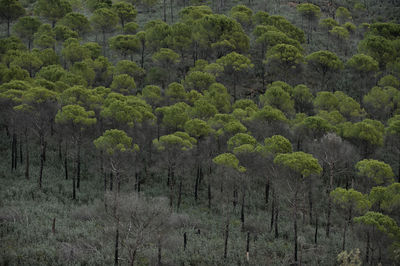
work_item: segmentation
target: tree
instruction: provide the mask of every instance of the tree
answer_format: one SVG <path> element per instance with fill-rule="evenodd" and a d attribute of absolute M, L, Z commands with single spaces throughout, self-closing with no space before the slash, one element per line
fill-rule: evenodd
<path fill-rule="evenodd" d="M 55 122 L 66 125 L 71 131 L 72 139 L 76 146 L 76 155 L 75 159 L 76 165 L 76 174 L 73 178 L 73 195 L 72 197 L 75 201 L 76 197 L 76 192 L 75 187 L 79 189 L 80 187 L 81 163 L 81 153 L 82 137 L 82 133 L 85 128 L 96 123 L 96 118 L 93 118 L 95 112 L 91 111 L 86 111 L 85 108 L 79 105 L 67 105 L 62 107 L 62 109 L 58 111 L 55 117 Z"/>
<path fill-rule="evenodd" d="M 134 53 L 138 52 L 140 47 L 140 43 L 138 38 L 134 35 L 118 35 L 113 37 L 109 40 L 110 46 L 112 49 L 120 53 L 124 58 L 125 60 L 127 55 L 130 55 L 130 58 L 132 62 Z"/>
<path fill-rule="evenodd" d="M 28 41 L 28 47 L 29 51 L 31 49 L 31 45 L 33 41 L 34 34 L 36 33 L 39 28 L 41 24 L 40 20 L 35 17 L 28 16 L 20 18 L 14 27 L 14 29 L 21 39 Z"/>
<path fill-rule="evenodd" d="M 358 49 L 359 49 L 359 52 L 370 56 L 376 60 L 379 64 L 379 68 L 384 68 L 388 62 L 392 61 L 393 57 L 391 56 L 395 53 L 395 49 L 391 41 L 381 36 L 369 35 L 361 41 L 360 41 Z"/>
<path fill-rule="evenodd" d="M 384 127 L 382 123 L 376 120 L 364 119 L 363 121 L 355 123 L 356 124 L 346 123 L 342 124 L 339 128 L 339 132 L 342 137 L 348 140 L 356 145 L 360 150 L 360 155 L 364 158 L 368 158 L 374 150 L 378 147 L 383 145 L 383 139 Z"/>
<path fill-rule="evenodd" d="M 173 81 L 175 67 L 180 60 L 179 59 L 179 55 L 172 50 L 168 48 L 161 48 L 158 52 L 154 53 L 152 57 L 153 61 L 158 65 L 160 71 L 166 71 L 166 76 L 161 79 L 162 84 L 162 88 L 165 88 L 167 83 L 168 85 L 172 79 Z"/>
<path fill-rule="evenodd" d="M 105 48 L 106 44 L 106 33 L 112 32 L 111 31 L 115 28 L 118 21 L 118 17 L 114 10 L 107 8 L 101 8 L 94 11 L 92 16 L 90 20 L 95 30 L 97 30 L 101 32 L 103 37 L 103 48 Z"/>
<path fill-rule="evenodd" d="M 68 13 L 72 12 L 72 10 L 71 6 L 69 2 L 65 0 L 38 0 L 35 6 L 35 13 L 40 16 L 42 16 L 49 20 L 52 24 L 53 29 L 58 20 L 62 18 Z"/>
<path fill-rule="evenodd" d="M 394 116 L 388 120 L 388 127 L 386 128 L 386 132 L 388 136 L 391 136 L 395 138 L 396 140 L 395 145 L 397 149 L 398 157 L 397 164 L 398 162 L 398 173 L 397 171 L 398 178 L 397 182 L 400 182 L 400 138 L 400 116 L 398 115 L 396 115 Z"/>
<path fill-rule="evenodd" d="M 282 74 L 282 80 L 286 82 L 288 81 L 288 74 L 290 69 L 295 69 L 297 65 L 301 63 L 303 59 L 303 57 L 300 50 L 293 45 L 285 44 L 277 44 L 269 50 L 266 55 L 266 59 L 263 63 L 270 64 L 276 64 L 280 70 Z"/>
<path fill-rule="evenodd" d="M 366 178 L 366 180 L 361 180 L 360 184 L 361 183 L 366 183 L 368 188 L 370 187 L 371 181 L 378 185 L 386 184 L 394 182 L 393 176 L 394 176 L 392 169 L 389 165 L 383 162 L 377 160 L 371 159 L 365 159 L 358 162 L 355 166 L 357 170 L 357 174 L 358 176 Z"/>
<path fill-rule="evenodd" d="M 340 137 L 333 133 L 329 133 L 322 137 L 319 143 L 314 144 L 314 153 L 319 160 L 326 164 L 329 178 L 329 180 L 327 183 L 327 189 L 328 203 L 326 207 L 327 218 L 326 227 L 326 237 L 330 238 L 330 231 L 332 224 L 331 216 L 332 210 L 332 197 L 330 197 L 330 192 L 334 190 L 335 185 L 334 182 L 338 183 L 338 179 L 340 178 L 339 174 L 347 177 L 349 172 L 351 172 L 348 166 L 349 162 L 354 161 L 354 149 L 350 145 L 350 144 L 342 140 Z"/>
<path fill-rule="evenodd" d="M 314 97 L 307 86 L 302 84 L 300 84 L 293 88 L 292 97 L 294 102 L 294 106 L 296 113 L 308 113 L 310 112 L 312 108 L 312 104 Z"/>
<path fill-rule="evenodd" d="M 287 92 L 281 87 L 277 85 L 271 84 L 263 95 L 260 96 L 260 102 L 264 105 L 269 105 L 282 111 L 283 112 L 287 115 L 293 114 L 294 112 L 294 102 L 291 98 L 288 92 Z"/>
<path fill-rule="evenodd" d="M 221 175 L 222 179 L 221 182 L 221 186 L 225 185 L 225 190 L 229 191 L 229 187 L 226 189 L 227 186 L 233 186 L 235 190 L 236 186 L 236 180 L 237 176 L 246 171 L 245 167 L 239 165 L 239 161 L 235 155 L 231 153 L 223 153 L 213 158 L 213 162 L 218 165 L 221 171 Z M 229 210 L 229 197 L 226 192 L 225 200 L 226 220 L 225 226 L 224 241 L 224 259 L 228 258 L 227 257 L 228 248 L 229 232 L 229 228 L 231 213 Z"/>
<path fill-rule="evenodd" d="M 240 23 L 242 26 L 243 27 L 248 29 L 251 26 L 252 22 L 252 17 L 253 13 L 251 9 L 244 5 L 235 5 L 230 11 L 230 16 Z"/>
<path fill-rule="evenodd" d="M 243 55 L 239 54 L 235 52 L 233 52 L 229 54 L 220 58 L 215 62 L 220 65 L 224 68 L 224 70 L 225 74 L 232 77 L 232 81 L 233 91 L 231 94 L 233 96 L 234 100 L 235 102 L 237 98 L 237 93 L 236 88 L 237 84 L 239 81 L 239 75 L 251 69 L 254 65 L 252 64 L 250 59 Z"/>
<path fill-rule="evenodd" d="M 124 30 L 125 26 L 125 23 L 128 22 L 134 21 L 136 17 L 137 13 L 137 11 L 133 5 L 129 3 L 124 2 L 121 2 L 114 4 L 112 7 L 119 18 L 121 25 Z"/>
<path fill-rule="evenodd" d="M 307 35 L 307 43 L 310 43 L 310 39 L 312 38 L 313 24 L 318 20 L 321 15 L 321 9 L 317 6 L 313 4 L 309 3 L 303 3 L 296 6 L 297 10 L 303 17 L 304 17 L 308 20 Z"/>
<path fill-rule="evenodd" d="M 367 263 L 372 261 L 373 257 L 373 254 L 371 254 L 371 261 L 369 256 L 371 247 L 370 238 L 378 243 L 379 255 L 379 263 L 381 260 L 381 256 L 382 256 L 381 252 L 383 247 L 380 241 L 376 241 L 377 239 L 382 238 L 382 232 L 386 236 L 393 240 L 399 239 L 400 235 L 400 229 L 396 221 L 392 218 L 388 216 L 378 212 L 369 211 L 362 216 L 354 218 L 354 221 L 359 224 L 363 225 L 367 227 L 366 232 L 366 240 L 367 242 L 365 256 L 365 260 Z"/>
<path fill-rule="evenodd" d="M 361 100 L 361 96 L 365 93 L 365 89 L 370 82 L 373 78 L 375 72 L 379 70 L 379 65 L 377 61 L 370 56 L 363 54 L 357 54 L 352 57 L 346 62 L 346 67 L 356 76 L 359 81 L 358 92 L 357 96 L 359 100 Z"/>
<path fill-rule="evenodd" d="M 342 241 L 342 250 L 345 250 L 346 243 L 346 239 L 347 227 L 351 223 L 354 212 L 358 213 L 362 213 L 369 209 L 370 203 L 365 195 L 351 188 L 347 190 L 343 188 L 339 187 L 330 193 L 334 203 L 340 207 L 343 212 L 345 216 L 344 221 Z"/>
<path fill-rule="evenodd" d="M 292 152 L 294 153 L 280 154 L 277 155 L 274 160 L 274 164 L 281 165 L 290 170 L 289 171 L 291 182 L 294 182 L 293 209 L 293 215 L 294 237 L 294 260 L 296 264 L 298 260 L 297 253 L 298 246 L 297 231 L 297 221 L 298 201 L 298 197 L 299 187 L 303 178 L 307 177 L 313 174 L 320 174 L 322 169 L 317 160 L 310 154 L 302 152 Z"/>
<path fill-rule="evenodd" d="M 334 41 L 336 42 L 337 47 L 343 48 L 341 49 L 344 50 L 344 55 L 347 56 L 347 41 L 349 37 L 349 31 L 344 27 L 339 26 L 335 26 L 328 32 L 334 37 Z"/>
<path fill-rule="evenodd" d="M 55 36 L 53 30 L 49 24 L 42 24 L 34 35 L 34 45 L 42 49 L 50 48 L 54 48 L 56 43 Z"/>
<path fill-rule="evenodd" d="M 93 142 L 97 149 L 102 150 L 108 156 L 111 170 L 114 174 L 117 185 L 117 189 L 115 189 L 114 196 L 114 201 L 113 212 L 115 220 L 115 236 L 114 264 L 118 266 L 119 254 L 119 249 L 120 211 L 119 200 L 121 177 L 121 172 L 123 169 L 123 158 L 130 154 L 139 150 L 139 146 L 137 144 L 133 144 L 132 138 L 126 135 L 124 131 L 116 129 L 112 129 L 104 131 L 103 135 L 93 141 Z M 132 261 L 134 261 L 134 256 Z"/>
<path fill-rule="evenodd" d="M 212 84 L 216 82 L 215 76 L 209 73 L 204 72 L 200 71 L 190 71 L 186 76 L 184 82 L 185 88 L 189 90 L 194 89 L 200 92 L 202 92 L 206 89 Z"/>
<path fill-rule="evenodd" d="M 130 94 L 134 94 L 134 89 L 136 88 L 136 84 L 133 78 L 126 74 L 122 74 L 114 76 L 113 81 L 110 87 L 113 91 L 123 94 L 130 95 Z"/>
<path fill-rule="evenodd" d="M 183 129 L 184 125 L 189 118 L 188 111 L 189 106 L 185 103 L 181 102 L 179 102 L 175 104 L 170 106 L 166 106 L 160 107 L 156 109 L 156 113 L 160 113 L 163 114 L 162 122 L 168 129 L 176 131 L 179 129 Z"/>
<path fill-rule="evenodd" d="M 168 171 L 168 183 L 170 192 L 169 197 L 169 206 L 172 207 L 173 205 L 173 198 L 174 188 L 176 180 L 177 171 L 179 166 L 179 162 L 181 162 L 182 156 L 185 156 L 187 151 L 193 148 L 196 143 L 196 139 L 190 136 L 185 132 L 178 131 L 172 134 L 165 135 L 153 140 L 153 144 L 157 149 L 165 154 L 164 158 L 166 162 Z M 182 191 L 182 180 L 183 176 L 181 175 L 177 178 L 179 178 L 179 193 L 178 198 L 177 209 L 179 209 L 181 201 Z"/>
<path fill-rule="evenodd" d="M 343 7 L 338 7 L 336 10 L 335 14 L 338 19 L 340 24 L 342 24 L 347 20 L 352 18 L 351 15 L 350 11 L 347 8 Z"/>
<path fill-rule="evenodd" d="M 330 79 L 332 79 L 334 73 L 339 71 L 343 68 L 343 64 L 341 60 L 337 56 L 337 55 L 329 51 L 319 51 L 311 54 L 305 57 L 305 59 L 309 66 L 321 76 L 321 80 L 320 87 L 322 89 L 327 89 Z M 332 88 L 332 92 L 336 89 Z"/>
<path fill-rule="evenodd" d="M 44 164 L 45 160 L 46 144 L 46 137 L 49 133 L 52 126 L 53 121 L 55 113 L 55 105 L 57 94 L 54 92 L 44 88 L 38 87 L 33 87 L 28 90 L 24 91 L 21 97 L 21 104 L 14 107 L 15 111 L 23 112 L 29 114 L 30 118 L 29 123 L 30 129 L 38 136 L 40 143 L 40 163 L 39 174 L 38 178 L 39 188 L 42 189 L 42 181 Z"/>
<path fill-rule="evenodd" d="M 82 37 L 91 30 L 89 20 L 83 14 L 72 12 L 71 12 L 67 14 L 56 24 L 67 26 L 72 30 L 78 32 L 79 36 Z"/>
<path fill-rule="evenodd" d="M 7 35 L 9 38 L 10 34 L 10 26 L 11 22 L 24 15 L 25 14 L 25 10 L 22 6 L 20 2 L 17 0 L 1 0 L 0 3 L 0 17 L 5 20 L 7 21 Z"/>

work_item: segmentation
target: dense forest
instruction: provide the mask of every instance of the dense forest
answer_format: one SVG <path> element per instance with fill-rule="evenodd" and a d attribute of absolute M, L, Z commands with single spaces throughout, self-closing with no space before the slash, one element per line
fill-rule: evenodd
<path fill-rule="evenodd" d="M 0 0 L 0 265 L 400 265 L 400 2 L 396 0 L 314 0 L 310 2 L 278 0 L 161 0 Z"/>

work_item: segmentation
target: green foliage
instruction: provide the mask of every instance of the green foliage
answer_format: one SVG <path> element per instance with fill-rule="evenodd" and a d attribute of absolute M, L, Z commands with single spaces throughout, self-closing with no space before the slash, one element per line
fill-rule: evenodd
<path fill-rule="evenodd" d="M 269 86 L 264 94 L 260 96 L 260 102 L 264 105 L 269 105 L 282 111 L 287 114 L 292 114 L 294 111 L 294 102 L 291 98 L 288 92 L 285 91 L 282 87 L 272 84 L 273 85 Z"/>
<path fill-rule="evenodd" d="M 379 210 L 383 210 L 389 213 L 391 213 L 398 209 L 400 205 L 400 183 L 392 183 L 391 185 L 384 187 L 380 186 L 374 187 L 371 190 L 369 194 L 369 200 L 371 201 L 372 205 L 376 206 Z"/>
<path fill-rule="evenodd" d="M 186 97 L 186 91 L 183 85 L 179 83 L 175 82 L 169 84 L 165 92 L 165 95 L 171 99 L 175 101 L 183 101 Z"/>
<path fill-rule="evenodd" d="M 133 78 L 130 76 L 126 74 L 119 74 L 121 75 L 117 75 L 114 77 L 110 87 L 113 91 L 118 92 L 124 94 L 133 94 L 136 87 L 136 84 Z"/>
<path fill-rule="evenodd" d="M 378 85 L 381 87 L 393 87 L 398 89 L 400 87 L 400 83 L 399 79 L 398 79 L 392 75 L 386 75 L 379 80 Z"/>
<path fill-rule="evenodd" d="M 378 62 L 370 56 L 363 54 L 357 54 L 353 56 L 346 62 L 346 66 L 350 68 L 354 69 L 357 71 L 367 73 L 377 71 L 379 68 Z"/>
<path fill-rule="evenodd" d="M 211 15 L 212 14 L 212 10 L 210 7 L 206 6 L 202 5 L 204 6 L 192 6 L 186 7 L 180 10 L 179 15 L 182 21 L 186 22 L 187 23 L 193 23 L 193 21 L 200 19 L 207 15 Z"/>
<path fill-rule="evenodd" d="M 292 145 L 288 139 L 280 135 L 274 135 L 274 136 L 267 138 L 265 138 L 264 143 L 266 151 L 267 151 L 271 153 L 275 156 L 282 153 L 291 153 L 292 151 Z"/>
<path fill-rule="evenodd" d="M 25 10 L 22 6 L 20 2 L 17 0 L 1 0 L 0 3 L 0 17 L 5 20 L 7 21 L 7 26 L 8 36 L 10 35 L 10 31 L 9 28 L 11 21 L 15 20 L 25 14 Z"/>
<path fill-rule="evenodd" d="M 355 217 L 354 220 L 357 224 L 358 223 L 366 225 L 371 226 L 377 229 L 381 232 L 392 238 L 398 238 L 400 235 L 400 229 L 394 219 L 388 216 L 378 212 L 367 211 L 364 215 L 359 217 Z"/>
<path fill-rule="evenodd" d="M 256 139 L 252 136 L 248 134 L 244 133 L 238 133 L 236 134 L 228 140 L 227 145 L 228 143 L 228 148 L 229 150 L 233 150 L 236 148 L 245 144 L 249 144 L 253 146 L 254 147 L 257 143 Z"/>
<path fill-rule="evenodd" d="M 390 165 L 380 161 L 371 159 L 365 159 L 363 160 L 358 162 L 355 166 L 358 172 L 357 173 L 359 176 L 368 178 L 369 179 L 374 181 L 378 185 L 386 183 L 391 183 L 395 180 L 393 180 L 394 175 Z"/>
<path fill-rule="evenodd" d="M 313 174 L 320 174 L 322 170 L 321 166 L 319 164 L 317 159 L 310 154 L 302 152 L 294 152 L 292 153 L 282 153 L 277 155 L 274 160 L 274 164 L 281 165 L 288 168 L 294 172 L 303 176 L 304 177 L 309 176 Z"/>
<path fill-rule="evenodd" d="M 134 21 L 137 15 L 137 11 L 133 5 L 129 3 L 123 2 L 119 2 L 113 5 L 112 4 L 112 8 L 115 12 L 119 18 L 122 26 L 124 28 L 126 22 L 130 22 Z"/>
<path fill-rule="evenodd" d="M 348 39 L 349 37 L 349 31 L 344 27 L 338 26 L 334 26 L 329 32 L 330 34 L 339 40 L 344 41 Z"/>
<path fill-rule="evenodd" d="M 312 94 L 310 90 L 306 85 L 301 84 L 294 87 L 292 94 L 292 96 L 294 103 L 294 107 L 296 112 L 304 113 L 312 109 L 314 96 Z"/>
<path fill-rule="evenodd" d="M 160 113 L 163 114 L 162 123 L 166 126 L 170 128 L 177 129 L 183 129 L 184 125 L 189 118 L 188 111 L 189 107 L 186 103 L 180 102 L 176 103 L 176 104 L 169 106 L 160 107 L 156 109 L 156 113 Z"/>
<path fill-rule="evenodd" d="M 339 70 L 343 68 L 343 64 L 341 60 L 339 59 L 337 55 L 332 52 L 328 51 L 324 50 L 326 51 L 318 51 L 311 54 L 305 57 L 305 59 L 309 65 L 313 67 L 319 74 L 324 75 L 329 71 L 335 71 Z"/>
<path fill-rule="evenodd" d="M 240 172 L 245 172 L 246 170 L 247 169 L 242 166 L 239 166 L 239 161 L 235 155 L 231 153 L 223 153 L 213 158 L 213 162 L 218 165 L 225 166 L 223 167 L 234 169 Z"/>
<path fill-rule="evenodd" d="M 37 31 L 42 23 L 40 21 L 38 18 L 29 16 L 25 16 L 27 17 L 21 17 L 15 25 L 14 28 L 15 31 L 21 39 L 28 41 L 28 46 L 29 48 L 33 40 L 34 35 Z"/>
<path fill-rule="evenodd" d="M 84 15 L 79 13 L 72 12 L 67 14 L 57 23 L 57 24 L 65 26 L 69 28 L 74 31 L 78 32 L 79 35 L 82 36 L 89 32 L 91 30 L 89 20 Z"/>
<path fill-rule="evenodd" d="M 212 131 L 211 127 L 204 120 L 196 119 L 191 119 L 186 122 L 184 126 L 185 131 L 190 135 L 198 139 L 208 136 Z"/>
<path fill-rule="evenodd" d="M 55 22 L 64 17 L 66 14 L 71 12 L 72 10 L 71 6 L 69 2 L 65 0 L 38 0 L 35 6 L 35 11 L 37 15 L 42 16 L 51 21 L 53 26 L 55 25 Z"/>
<path fill-rule="evenodd" d="M 338 7 L 336 10 L 335 14 L 342 23 L 346 20 L 352 19 L 351 14 L 347 8 L 343 7 Z"/>
<path fill-rule="evenodd" d="M 118 17 L 116 13 L 111 9 L 107 8 L 99 8 L 101 9 L 96 9 L 93 13 L 92 17 L 91 17 L 90 21 L 93 26 L 95 30 L 102 32 L 103 34 L 112 31 L 115 27 L 117 23 L 118 19 Z"/>
<path fill-rule="evenodd" d="M 95 115 L 93 111 L 86 111 L 85 108 L 79 105 L 67 105 L 62 107 L 62 109 L 58 111 L 57 115 L 55 117 L 55 122 L 57 123 L 64 124 L 72 122 L 72 124 L 77 126 L 82 130 L 84 126 L 87 126 L 92 125 L 96 123 L 96 118 L 93 118 L 94 114 Z"/>
<path fill-rule="evenodd" d="M 372 35 L 368 35 L 367 37 L 362 40 L 359 44 L 359 52 L 368 55 L 372 57 L 379 63 L 380 67 L 384 66 L 385 65 L 393 59 L 393 56 L 392 56 L 395 52 L 393 45 L 389 40 L 381 36 Z"/>
<path fill-rule="evenodd" d="M 322 19 L 320 22 L 320 26 L 328 30 L 330 30 L 334 27 L 339 25 L 337 21 L 331 18 L 325 18 L 327 19 Z"/>
<path fill-rule="evenodd" d="M 134 96 L 125 96 L 121 94 L 115 93 L 110 93 L 104 101 L 104 105 L 100 114 L 102 117 L 114 120 L 119 123 L 126 124 L 130 127 L 133 127 L 136 123 L 140 123 L 144 121 L 155 120 L 155 116 L 152 112 L 151 106 L 147 104 L 144 100 L 138 97 Z"/>
<path fill-rule="evenodd" d="M 156 104 L 160 102 L 162 98 L 161 93 L 161 89 L 159 86 L 153 85 L 148 85 L 144 87 L 142 91 L 142 97 L 150 104 Z"/>
<path fill-rule="evenodd" d="M 158 141 L 157 139 L 153 140 L 153 145 L 159 150 L 164 151 L 162 150 L 177 149 L 184 151 L 194 148 L 192 147 L 196 144 L 196 140 L 188 135 L 187 133 L 183 132 L 176 132 L 174 133 L 169 135 L 161 136 Z"/>
<path fill-rule="evenodd" d="M 353 189 L 349 189 L 347 190 L 343 188 L 339 187 L 337 187 L 337 188 L 330 192 L 330 196 L 333 200 L 333 202 L 342 208 L 346 210 L 349 209 L 354 209 L 361 213 L 367 211 L 370 207 L 370 203 L 367 198 L 367 196 Z"/>
<path fill-rule="evenodd" d="M 251 115 L 251 120 L 253 120 L 261 122 L 261 121 L 269 123 L 276 122 L 286 122 L 287 120 L 286 116 L 284 115 L 282 111 L 279 110 L 268 105 L 267 105 L 258 111 L 254 112 L 252 116 Z"/>
<path fill-rule="evenodd" d="M 117 153 L 131 152 L 138 151 L 140 147 L 136 144 L 133 145 L 132 138 L 128 136 L 124 131 L 116 129 L 111 129 L 104 131 L 103 135 L 93 141 L 93 142 L 97 149 L 104 151 L 111 156 Z"/>
<path fill-rule="evenodd" d="M 317 110 L 324 110 L 329 112 L 332 111 L 337 110 L 337 109 L 339 105 L 339 101 L 335 96 L 334 94 L 330 92 L 323 91 L 317 93 L 317 97 L 314 100 L 314 106 L 316 109 Z"/>
<path fill-rule="evenodd" d="M 309 3 L 303 3 L 296 6 L 297 10 L 302 16 L 303 16 L 310 20 L 319 18 L 321 14 L 321 9 L 317 6 L 313 4 Z"/>
<path fill-rule="evenodd" d="M 211 84 L 215 83 L 216 80 L 214 75 L 205 72 L 197 71 L 192 71 L 186 75 L 184 82 L 185 88 L 189 90 L 194 89 L 200 92 L 208 88 Z"/>

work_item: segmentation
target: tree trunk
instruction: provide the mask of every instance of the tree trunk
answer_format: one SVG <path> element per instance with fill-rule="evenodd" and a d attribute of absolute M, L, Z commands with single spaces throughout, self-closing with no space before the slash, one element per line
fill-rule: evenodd
<path fill-rule="evenodd" d="M 40 163 L 39 180 L 39 187 L 41 190 L 42 186 L 43 170 L 44 166 L 45 148 L 45 142 L 43 133 L 40 133 L 40 144 L 41 150 Z"/>
<path fill-rule="evenodd" d="M 162 250 L 161 239 L 159 236 L 158 241 L 158 266 L 161 266 L 162 264 L 162 260 L 161 262 L 162 256 Z"/>
<path fill-rule="evenodd" d="M 227 218 L 225 227 L 225 231 L 224 248 L 224 258 L 226 261 L 227 255 L 228 242 L 229 236 L 229 215 L 227 215 Z"/>
<path fill-rule="evenodd" d="M 328 192 L 328 198 L 327 215 L 327 220 L 326 233 L 326 237 L 329 238 L 330 236 L 331 217 L 332 200 L 330 196 L 330 192 L 332 191 L 333 187 L 333 164 L 330 164 L 330 182 Z"/>
<path fill-rule="evenodd" d="M 173 203 L 173 198 L 174 182 L 174 171 L 171 166 L 170 181 L 169 180 L 170 195 L 170 206 L 172 209 Z"/>
<path fill-rule="evenodd" d="M 370 242 L 370 234 L 368 230 L 367 233 L 367 238 L 366 245 L 366 249 L 365 253 L 366 255 L 365 259 L 367 264 L 369 263 L 369 258 Z"/>
<path fill-rule="evenodd" d="M 275 210 L 275 229 L 274 236 L 276 240 L 279 237 L 278 226 L 279 211 L 278 196 L 276 196 L 275 205 L 276 205 Z"/>
<path fill-rule="evenodd" d="M 246 258 L 248 262 L 249 260 L 249 250 L 250 236 L 250 232 L 247 232 L 247 236 L 246 251 Z"/>
<path fill-rule="evenodd" d="M 272 201 L 271 210 L 270 228 L 271 233 L 272 232 L 274 223 L 275 207 L 275 194 L 273 189 L 272 191 L 273 197 Z"/>
<path fill-rule="evenodd" d="M 313 206 L 312 189 L 312 180 L 310 176 L 309 181 L 309 188 L 308 193 L 309 209 L 309 213 L 310 225 L 312 225 L 313 219 Z"/>
<path fill-rule="evenodd" d="M 265 204 L 266 208 L 268 207 L 269 199 L 270 184 L 270 180 L 268 175 L 266 179 L 265 190 Z"/>
<path fill-rule="evenodd" d="M 315 231 L 314 240 L 314 244 L 317 245 L 318 237 L 318 215 L 316 215 L 315 226 Z"/>
<path fill-rule="evenodd" d="M 25 151 L 26 155 L 25 153 L 26 158 L 25 167 L 25 178 L 28 179 L 30 178 L 29 169 L 29 163 L 30 165 L 29 158 L 29 151 L 28 136 L 28 132 L 26 128 L 25 131 Z"/>
<path fill-rule="evenodd" d="M 166 18 L 166 0 L 163 0 L 163 21 L 166 22 L 167 21 Z"/>
<path fill-rule="evenodd" d="M 242 196 L 241 209 L 241 230 L 244 231 L 245 214 L 244 212 L 245 204 L 245 189 L 243 188 Z"/>
<path fill-rule="evenodd" d="M 68 143 L 66 140 L 65 145 L 65 149 L 64 162 L 65 178 L 67 181 L 68 179 Z"/>
<path fill-rule="evenodd" d="M 179 184 L 179 190 L 178 197 L 177 208 L 177 212 L 178 212 L 180 207 L 182 194 L 182 179 L 181 177 Z"/>
<path fill-rule="evenodd" d="M 184 252 L 186 250 L 187 244 L 187 234 L 185 231 L 183 237 L 184 235 Z"/>
<path fill-rule="evenodd" d="M 11 20 L 9 19 L 7 19 L 7 37 L 10 37 L 10 24 Z"/>
<path fill-rule="evenodd" d="M 113 189 L 113 174 L 111 170 L 110 175 L 110 187 L 109 188 L 111 192 Z"/>
<path fill-rule="evenodd" d="M 76 163 L 76 171 L 77 185 L 77 189 L 81 188 L 80 187 L 80 181 L 81 163 L 81 158 L 80 160 L 81 154 L 81 134 L 79 131 L 79 135 L 77 141 L 77 146 Z"/>
<path fill-rule="evenodd" d="M 118 258 L 119 254 L 118 256 L 119 246 L 119 228 L 118 223 L 117 221 L 116 232 L 115 243 L 114 260 L 114 265 L 118 265 Z M 134 257 L 131 262 L 133 266 Z"/>
<path fill-rule="evenodd" d="M 211 180 L 209 180 L 208 187 L 208 207 L 210 211 L 211 209 Z"/>
<path fill-rule="evenodd" d="M 345 250 L 346 238 L 347 222 L 347 219 L 345 219 L 345 221 L 343 229 L 342 244 L 342 251 L 344 251 Z"/>
<path fill-rule="evenodd" d="M 22 134 L 20 137 L 19 147 L 20 155 L 20 163 L 22 167 L 23 161 L 23 155 L 22 140 Z"/>
<path fill-rule="evenodd" d="M 297 263 L 298 259 L 298 244 L 297 239 L 298 235 L 297 228 L 297 198 L 298 190 L 297 185 L 295 189 L 294 200 L 293 217 L 294 235 L 294 262 Z"/>
<path fill-rule="evenodd" d="M 172 24 L 174 20 L 173 9 L 173 0 L 170 0 L 170 12 L 171 18 L 171 22 Z"/>

